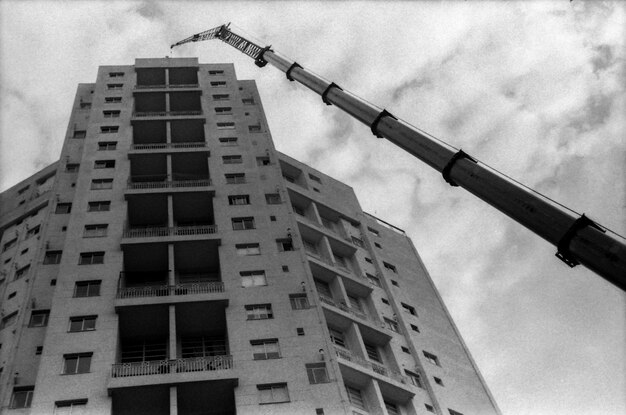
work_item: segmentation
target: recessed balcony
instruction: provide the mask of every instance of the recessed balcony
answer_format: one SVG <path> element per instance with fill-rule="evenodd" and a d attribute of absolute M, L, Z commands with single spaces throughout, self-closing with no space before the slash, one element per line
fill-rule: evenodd
<path fill-rule="evenodd" d="M 149 361 L 125 363 L 117 363 L 112 365 L 112 370 L 111 375 L 113 378 L 133 376 L 161 375 L 168 374 L 208 371 L 229 370 L 233 368 L 233 358 L 229 355 L 222 355 L 218 356 L 212 356 L 174 359 L 167 359 L 155 361 Z"/>

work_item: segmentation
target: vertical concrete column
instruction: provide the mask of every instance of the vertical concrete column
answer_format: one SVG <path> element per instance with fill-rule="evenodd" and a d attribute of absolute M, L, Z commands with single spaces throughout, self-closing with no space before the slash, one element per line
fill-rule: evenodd
<path fill-rule="evenodd" d="M 174 244 L 169 242 L 168 247 L 168 284 L 171 285 L 175 285 L 176 283 L 176 271 L 174 249 Z"/>
<path fill-rule="evenodd" d="M 166 86 L 169 86 L 169 68 L 165 68 L 165 82 Z"/>
<path fill-rule="evenodd" d="M 168 226 L 171 227 L 175 226 L 174 222 L 173 201 L 173 195 L 168 193 L 167 198 L 168 219 Z"/>
<path fill-rule="evenodd" d="M 166 156 L 166 160 L 167 178 L 169 180 L 173 180 L 172 161 L 172 155 L 168 153 Z"/>
<path fill-rule="evenodd" d="M 166 143 L 169 144 L 172 142 L 171 137 L 171 122 L 172 121 L 168 120 L 166 122 Z"/>
<path fill-rule="evenodd" d="M 178 415 L 177 402 L 177 387 L 175 386 L 170 386 L 169 390 L 170 394 L 169 398 L 170 406 L 169 414 L 172 415 Z"/>
<path fill-rule="evenodd" d="M 313 217 L 312 219 L 317 223 L 320 225 L 322 224 L 320 215 L 316 203 L 312 202 L 311 205 L 311 210 Z"/>
<path fill-rule="evenodd" d="M 176 314 L 175 305 L 169 305 L 169 359 L 177 359 L 177 343 L 176 322 Z"/>
<path fill-rule="evenodd" d="M 330 285 L 331 289 L 336 300 L 341 304 L 349 308 L 349 303 L 347 297 L 347 293 L 341 277 L 337 276 L 333 279 Z"/>
<path fill-rule="evenodd" d="M 364 398 L 368 407 L 369 414 L 383 415 L 387 414 L 384 404 L 384 399 L 381 392 L 380 387 L 377 380 L 370 379 L 367 385 L 363 391 Z"/>
<path fill-rule="evenodd" d="M 367 353 L 364 345 L 364 341 L 361 334 L 358 325 L 352 321 L 350 331 L 351 338 L 355 340 L 355 344 L 351 345 L 353 347 L 352 352 L 356 354 L 361 358 L 366 359 Z"/>
<path fill-rule="evenodd" d="M 166 92 L 165 95 L 165 111 L 168 112 L 170 111 L 170 97 L 169 92 Z"/>

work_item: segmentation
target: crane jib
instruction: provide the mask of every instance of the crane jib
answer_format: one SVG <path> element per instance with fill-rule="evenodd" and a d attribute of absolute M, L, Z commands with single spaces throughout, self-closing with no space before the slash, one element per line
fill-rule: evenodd
<path fill-rule="evenodd" d="M 223 36 L 220 39 L 239 50 L 245 54 L 253 58 L 253 59 L 257 59 L 259 55 L 264 49 L 251 42 L 229 31 Z"/>

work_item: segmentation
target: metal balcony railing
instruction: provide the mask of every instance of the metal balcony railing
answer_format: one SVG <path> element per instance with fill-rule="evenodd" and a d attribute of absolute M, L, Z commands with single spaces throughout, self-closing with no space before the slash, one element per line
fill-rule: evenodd
<path fill-rule="evenodd" d="M 191 84 L 165 84 L 143 85 L 138 85 L 140 84 L 135 85 L 135 89 L 154 89 L 175 88 L 195 88 L 199 87 L 199 83 L 195 83 Z"/>
<path fill-rule="evenodd" d="M 377 324 L 382 325 L 381 321 L 374 317 L 371 317 L 362 311 L 348 306 L 344 304 L 339 304 L 333 299 L 325 295 L 319 293 L 320 301 L 324 303 L 339 309 L 348 313 L 362 320 L 368 321 Z"/>
<path fill-rule="evenodd" d="M 391 370 L 382 365 L 375 363 L 354 355 L 349 351 L 335 346 L 336 353 L 339 358 L 356 364 L 367 369 L 369 369 L 380 375 L 393 379 L 399 382 L 407 384 L 409 382 L 409 378 L 396 371 Z"/>
<path fill-rule="evenodd" d="M 119 288 L 117 294 L 117 298 L 121 299 L 136 298 L 150 297 L 174 295 L 183 295 L 204 294 L 224 292 L 224 286 L 223 282 L 217 281 L 211 282 L 190 282 L 180 283 L 173 285 L 157 285 Z"/>
<path fill-rule="evenodd" d="M 211 186 L 212 183 L 210 178 L 199 179 L 183 180 L 171 180 L 149 181 L 133 181 L 131 177 L 127 184 L 127 189 L 150 189 L 171 188 L 194 187 L 202 187 Z"/>
<path fill-rule="evenodd" d="M 133 114 L 134 117 L 145 117 L 166 116 L 190 116 L 201 115 L 203 114 L 202 110 L 187 110 L 183 111 L 135 111 Z"/>
<path fill-rule="evenodd" d="M 112 377 L 115 378 L 152 375 L 181 373 L 206 371 L 229 370 L 233 368 L 233 360 L 231 355 L 222 355 L 220 356 L 212 356 L 192 358 L 182 358 L 176 359 L 112 364 Z"/>
<path fill-rule="evenodd" d="M 172 236 L 183 236 L 202 235 L 213 234 L 217 232 L 217 225 L 193 225 L 189 226 L 159 227 L 145 227 L 129 228 L 125 229 L 123 236 L 125 238 L 163 237 Z"/>
<path fill-rule="evenodd" d="M 131 144 L 131 150 L 144 150 L 167 149 L 192 148 L 201 148 L 208 147 L 208 143 L 203 141 L 199 142 L 188 142 L 166 143 L 155 143 Z"/>

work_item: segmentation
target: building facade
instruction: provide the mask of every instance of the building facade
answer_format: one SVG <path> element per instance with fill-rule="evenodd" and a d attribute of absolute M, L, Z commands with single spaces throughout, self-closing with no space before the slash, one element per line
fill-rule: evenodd
<path fill-rule="evenodd" d="M 275 150 L 254 81 L 237 79 L 232 64 L 199 64 L 196 58 L 137 59 L 134 66 L 101 66 L 95 84 L 79 84 L 60 160 L 0 195 L 0 313 L 0 413 L 12 414 L 350 414 L 495 414 L 500 413 L 410 240 L 403 231 L 362 211 L 352 188 Z"/>

